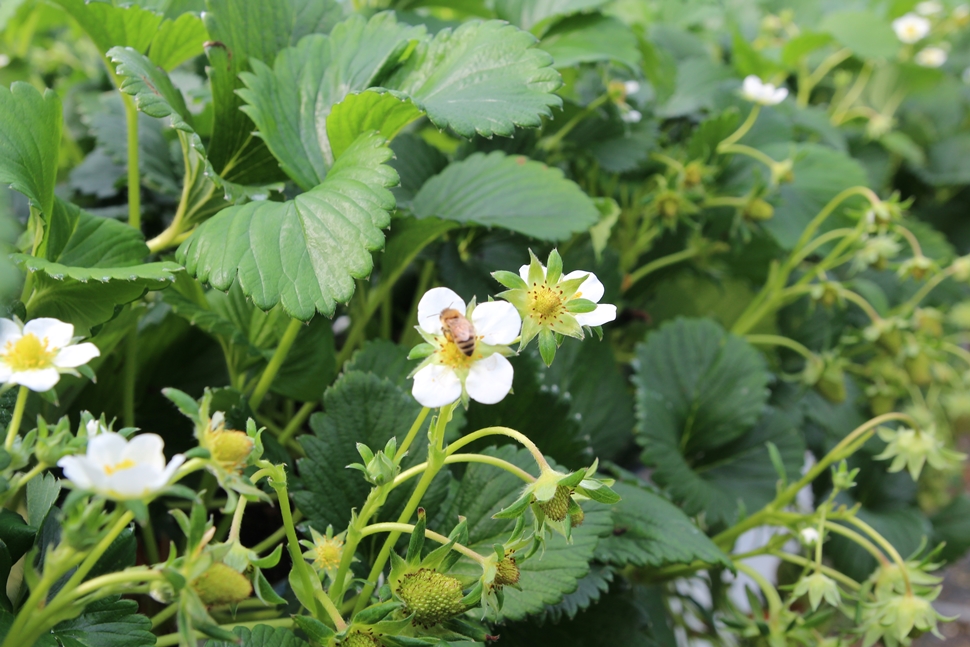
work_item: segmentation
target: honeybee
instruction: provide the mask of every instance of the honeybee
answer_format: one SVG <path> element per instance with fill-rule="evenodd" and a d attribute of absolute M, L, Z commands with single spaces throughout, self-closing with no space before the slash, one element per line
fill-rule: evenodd
<path fill-rule="evenodd" d="M 451 308 L 447 308 L 441 311 L 440 318 L 443 332 L 446 338 L 454 343 L 466 356 L 471 357 L 475 350 L 477 343 L 476 331 L 472 323 L 458 310 Z"/>

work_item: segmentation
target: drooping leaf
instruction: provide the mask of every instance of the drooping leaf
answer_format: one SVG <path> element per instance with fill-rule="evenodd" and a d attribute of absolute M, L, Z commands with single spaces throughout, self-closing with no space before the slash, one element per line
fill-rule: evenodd
<path fill-rule="evenodd" d="M 328 118 L 334 105 L 344 100 L 350 92 L 360 92 L 375 85 L 388 66 L 395 64 L 410 42 L 423 36 L 424 29 L 396 23 L 394 13 L 381 13 L 366 21 L 357 15 L 339 24 L 329 36 L 314 35 L 281 52 L 272 67 L 259 61 L 252 63 L 252 72 L 240 75 L 246 87 L 238 93 L 247 104 L 241 108 L 258 126 L 261 136 L 289 176 L 306 190 L 321 182 L 337 157 L 327 133 L 344 128 L 352 121 L 361 128 L 368 119 L 368 104 L 344 106 L 331 128 Z M 419 115 L 413 105 L 399 114 L 392 103 L 384 105 L 391 110 L 383 116 L 398 124 L 402 118 L 412 120 Z M 340 133 L 337 147 L 343 150 L 363 131 Z M 372 130 L 384 130 L 383 120 L 376 120 Z"/>
<path fill-rule="evenodd" d="M 552 27 L 543 37 L 539 47 L 550 54 L 554 60 L 554 66 L 561 69 L 584 63 L 593 63 L 603 61 L 614 61 L 636 71 L 640 66 L 641 56 L 636 36 L 627 25 L 618 19 L 597 14 L 575 16 L 564 20 Z"/>
<path fill-rule="evenodd" d="M 417 218 L 433 216 L 458 222 L 501 227 L 543 240 L 561 240 L 576 232 L 585 230 L 598 220 L 598 210 L 590 198 L 573 182 L 565 178 L 560 170 L 520 156 L 508 156 L 500 152 L 488 154 L 476 153 L 461 161 L 450 164 L 445 170 L 425 183 L 412 202 L 411 209 Z"/>
<path fill-rule="evenodd" d="M 714 565 L 731 566 L 730 559 L 676 506 L 661 496 L 643 487 L 624 482 L 617 482 L 612 489 L 621 497 L 621 501 L 613 506 L 613 532 L 602 538 L 596 547 L 596 560 L 622 567 L 628 565 L 657 567 L 701 561 Z"/>
<path fill-rule="evenodd" d="M 391 382 L 370 373 L 353 372 L 344 374 L 324 395 L 324 413 L 314 414 L 309 421 L 314 434 L 299 437 L 308 457 L 297 462 L 305 490 L 293 493 L 296 504 L 316 528 L 325 529 L 328 524 L 343 528 L 349 522 L 352 508 L 360 509 L 371 488 L 361 472 L 345 467 L 361 460 L 355 444 L 364 443 L 376 453 L 393 435 L 401 442 L 422 408 L 408 393 Z M 395 519 L 410 493 L 410 487 L 402 486 L 392 492 L 380 514 L 385 520 Z M 402 464 L 403 470 L 422 461 L 426 458 L 427 433 L 420 430 Z M 444 492 L 434 486 L 425 499 L 427 509 L 435 509 L 434 503 Z M 448 481 L 443 475 L 434 481 L 443 485 Z"/>
<path fill-rule="evenodd" d="M 423 110 L 437 127 L 451 129 L 463 137 L 500 135 L 511 136 L 516 127 L 539 127 L 542 116 L 551 117 L 551 107 L 561 106 L 561 99 L 552 93 L 561 85 L 560 75 L 551 66 L 551 56 L 533 47 L 535 40 L 533 36 L 501 21 L 473 22 L 463 23 L 453 31 L 447 28 L 438 32 L 432 40 L 420 43 L 401 68 L 385 83 L 386 87 L 404 92 Z"/>
<path fill-rule="evenodd" d="M 557 535 L 545 543 L 545 552 L 520 563 L 520 590 L 506 587 L 502 616 L 510 620 L 516 620 L 540 611 L 547 605 L 558 603 L 564 596 L 576 590 L 580 580 L 587 575 L 597 542 L 611 529 L 609 508 L 593 502 L 584 503 L 585 519 L 583 525 L 572 530 L 572 543 Z M 505 519 L 493 519 L 492 515 L 515 500 L 523 484 L 516 476 L 492 466 L 474 463 L 469 465 L 448 508 L 439 512 L 440 523 L 455 524 L 459 513 L 467 518 L 470 545 L 483 555 L 492 550 L 493 544 L 502 542 L 512 530 L 515 522 Z M 485 449 L 485 454 L 499 457 L 535 474 L 535 461 L 527 451 L 509 446 Z M 470 581 L 481 576 L 481 568 L 476 564 L 461 560 L 450 573 Z"/>
<path fill-rule="evenodd" d="M 550 25 L 558 19 L 576 13 L 594 10 L 605 4 L 608 0 L 497 0 L 495 4 L 495 10 L 499 18 L 506 20 L 523 29 L 531 31 L 539 35 Z"/>
<path fill-rule="evenodd" d="M 287 202 L 259 202 L 226 209 L 201 225 L 179 249 L 176 255 L 191 275 L 221 290 L 228 290 L 235 280 L 260 309 L 268 310 L 280 303 L 290 316 L 307 322 L 317 311 L 332 316 L 337 303 L 349 300 L 354 290 L 354 278 L 365 278 L 372 269 L 373 261 L 370 252 L 380 248 L 385 240 L 381 229 L 390 223 L 389 210 L 394 207 L 393 195 L 385 188 L 397 182 L 396 172 L 383 164 L 391 154 L 377 134 L 363 136 L 338 160 L 321 185 Z"/>
<path fill-rule="evenodd" d="M 52 632 L 61 647 L 149 647 L 155 644 L 156 638 L 151 632 L 151 622 L 149 618 L 137 613 L 138 605 L 137 601 L 121 599 L 116 595 L 90 603 L 78 617 L 62 622 L 55 626 Z"/>
<path fill-rule="evenodd" d="M 61 102 L 52 90 L 47 90 L 42 94 L 28 83 L 14 82 L 9 89 L 0 84 L 0 183 L 11 185 L 14 189 L 22 193 L 48 218 L 52 214 L 62 125 Z"/>
<path fill-rule="evenodd" d="M 50 252 L 47 258 L 19 254 L 12 256 L 21 267 L 35 273 L 34 290 L 26 305 L 29 318 L 49 316 L 74 324 L 78 334 L 87 334 L 91 328 L 114 318 L 118 307 L 141 297 L 146 291 L 162 289 L 170 285 L 182 267 L 172 262 L 140 263 L 149 253 L 140 233 L 122 223 L 94 216 L 73 205 L 56 200 L 48 248 Z"/>

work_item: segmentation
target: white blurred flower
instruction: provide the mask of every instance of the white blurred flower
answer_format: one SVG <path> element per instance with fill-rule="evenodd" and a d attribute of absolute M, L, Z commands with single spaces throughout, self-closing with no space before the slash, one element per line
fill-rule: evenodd
<path fill-rule="evenodd" d="M 915 12 L 921 16 L 930 16 L 938 14 L 943 11 L 943 7 L 941 3 L 934 0 L 925 0 L 927 1 L 919 2 L 915 7 Z"/>
<path fill-rule="evenodd" d="M 514 353 L 508 347 L 519 335 L 522 323 L 519 314 L 510 303 L 499 301 L 467 305 L 461 297 L 448 288 L 438 287 L 427 291 L 418 304 L 418 330 L 427 343 L 421 347 L 426 358 L 413 374 L 412 394 L 419 403 L 428 408 L 442 407 L 461 399 L 467 404 L 469 398 L 483 404 L 494 404 L 502 400 L 511 390 L 514 369 L 505 356 Z M 442 313 L 448 310 L 455 311 L 461 318 L 460 325 L 470 324 L 470 338 L 474 343 L 463 343 L 465 337 L 457 339 L 453 323 L 443 328 Z M 472 350 L 468 355 L 458 344 Z"/>
<path fill-rule="evenodd" d="M 174 456 L 167 465 L 163 454 L 164 442 L 157 434 L 142 434 L 134 437 L 129 441 L 116 432 L 105 431 L 88 440 L 86 455 L 62 457 L 57 463 L 64 471 L 64 476 L 80 489 L 93 492 L 114 500 L 127 500 L 144 498 L 165 488 L 185 459 L 181 454 Z"/>
<path fill-rule="evenodd" d="M 806 546 L 814 546 L 820 536 L 816 528 L 810 527 L 806 527 L 800 531 L 799 538 L 802 544 Z"/>
<path fill-rule="evenodd" d="M 628 95 L 634 94 L 638 92 L 640 88 L 640 83 L 636 81 L 632 80 L 623 83 L 625 93 Z"/>
<path fill-rule="evenodd" d="M 908 13 L 893 21 L 892 26 L 899 40 L 904 43 L 911 44 L 923 39 L 929 33 L 931 26 L 929 20 L 914 13 Z"/>
<path fill-rule="evenodd" d="M 634 109 L 631 109 L 621 114 L 621 118 L 623 122 L 630 123 L 636 123 L 640 122 L 642 118 L 642 113 Z"/>
<path fill-rule="evenodd" d="M 923 67 L 932 68 L 937 68 L 943 65 L 947 59 L 947 53 L 942 49 L 938 47 L 928 47 L 921 50 L 915 55 L 914 59 L 917 64 Z"/>
<path fill-rule="evenodd" d="M 93 418 L 86 423 L 86 431 L 89 439 L 99 435 L 111 431 L 98 419 Z"/>
<path fill-rule="evenodd" d="M 0 53 L 0 68 L 3 68 L 7 66 L 11 61 L 10 57 L 8 55 Z"/>
<path fill-rule="evenodd" d="M 961 75 L 962 81 L 967 84 L 970 84 L 970 67 L 966 68 L 965 68 Z"/>
<path fill-rule="evenodd" d="M 788 90 L 763 81 L 758 77 L 754 75 L 749 75 L 744 80 L 742 86 L 742 96 L 748 100 L 766 106 L 775 105 L 780 103 L 788 96 Z"/>
<path fill-rule="evenodd" d="M 332 325 L 333 335 L 338 336 L 348 330 L 351 324 L 351 320 L 349 316 L 345 315 L 341 315 L 334 320 Z"/>
<path fill-rule="evenodd" d="M 62 373 L 78 375 L 76 368 L 101 355 L 99 350 L 93 343 L 73 344 L 74 326 L 52 318 L 39 318 L 22 325 L 18 320 L 0 319 L 0 383 L 23 385 L 36 392 L 48 391 L 56 385 Z"/>

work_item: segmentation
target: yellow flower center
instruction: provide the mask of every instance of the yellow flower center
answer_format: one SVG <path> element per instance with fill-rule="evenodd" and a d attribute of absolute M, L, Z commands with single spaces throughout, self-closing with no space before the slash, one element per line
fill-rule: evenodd
<path fill-rule="evenodd" d="M 129 458 L 113 465 L 105 465 L 103 469 L 106 475 L 111 476 L 117 472 L 133 468 L 137 464 Z"/>
<path fill-rule="evenodd" d="M 343 541 L 338 538 L 324 538 L 314 546 L 314 552 L 316 556 L 314 563 L 317 568 L 323 570 L 339 567 L 342 556 Z"/>
<path fill-rule="evenodd" d="M 472 356 L 468 356 L 460 349 L 456 343 L 441 336 L 441 345 L 437 352 L 439 363 L 443 364 L 452 368 L 457 369 L 469 368 L 476 361 L 482 359 L 482 353 L 477 349 L 473 352 Z"/>
<path fill-rule="evenodd" d="M 562 290 L 545 285 L 534 285 L 532 290 L 529 293 L 530 304 L 529 306 L 533 313 L 538 316 L 540 323 L 544 323 L 548 319 L 556 319 L 561 312 L 563 305 L 562 294 Z"/>
<path fill-rule="evenodd" d="M 0 357 L 14 372 L 18 372 L 43 369 L 53 366 L 53 360 L 57 353 L 57 349 L 49 349 L 47 337 L 42 340 L 32 333 L 28 333 L 17 340 L 7 342 Z"/>

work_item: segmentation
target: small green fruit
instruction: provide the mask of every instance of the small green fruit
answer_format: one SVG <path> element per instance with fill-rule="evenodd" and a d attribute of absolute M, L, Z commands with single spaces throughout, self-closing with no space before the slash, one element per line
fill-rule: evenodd
<path fill-rule="evenodd" d="M 465 611 L 465 607 L 462 603 L 463 594 L 461 582 L 455 578 L 431 569 L 422 568 L 415 572 L 404 575 L 399 585 L 398 594 L 406 606 L 406 613 L 414 613 L 414 623 L 429 628 Z"/>
<path fill-rule="evenodd" d="M 192 583 L 192 587 L 198 594 L 203 603 L 209 606 L 237 603 L 250 597 L 253 591 L 252 584 L 243 574 L 220 562 L 213 564 Z"/>
<path fill-rule="evenodd" d="M 585 514 L 582 508 L 578 508 L 570 513 L 571 527 L 575 528 L 581 526 L 585 519 Z"/>
<path fill-rule="evenodd" d="M 382 643 L 375 636 L 371 631 L 365 631 L 355 630 L 348 634 L 340 643 L 340 647 L 382 647 Z"/>
<path fill-rule="evenodd" d="M 496 568 L 496 575 L 493 583 L 498 586 L 513 585 L 518 583 L 520 576 L 520 571 L 516 563 L 514 556 L 508 555 L 497 563 Z"/>
<path fill-rule="evenodd" d="M 571 490 L 564 486 L 558 484 L 554 496 L 550 499 L 539 503 L 540 509 L 545 513 L 547 517 L 555 521 L 561 521 L 565 519 L 568 513 Z"/>

